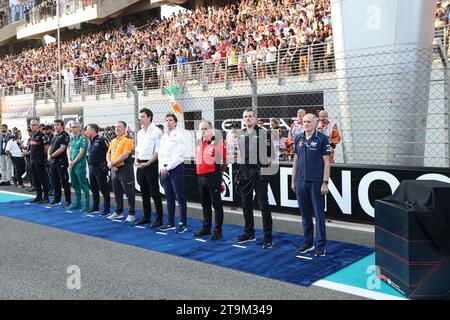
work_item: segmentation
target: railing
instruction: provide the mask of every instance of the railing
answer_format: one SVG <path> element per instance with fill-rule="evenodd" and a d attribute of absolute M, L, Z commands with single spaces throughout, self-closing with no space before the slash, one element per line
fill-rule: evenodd
<path fill-rule="evenodd" d="M 113 98 L 115 93 L 125 92 L 127 90 L 126 81 L 132 81 L 138 90 L 144 91 L 157 89 L 161 90 L 174 86 L 181 87 L 192 84 L 211 85 L 221 83 L 228 83 L 236 81 L 248 80 L 248 75 L 245 70 L 252 70 L 255 78 L 259 80 L 271 78 L 280 80 L 287 77 L 302 76 L 335 71 L 335 62 L 332 42 L 320 44 L 284 49 L 269 53 L 273 59 L 267 59 L 268 51 L 260 50 L 244 55 L 237 54 L 237 65 L 229 56 L 216 59 L 204 60 L 172 65 L 152 65 L 151 68 L 119 71 L 111 74 L 90 75 L 63 82 L 63 95 L 66 100 L 79 95 L 83 97 L 90 95 L 110 94 Z M 44 87 L 56 93 L 57 83 L 54 81 L 29 84 L 1 87 L 0 95 L 12 95 L 28 93 L 33 93 L 37 99 L 44 99 Z M 445 52 L 449 53 L 449 40 L 450 24 L 435 29 L 435 42 L 443 46 Z M 94 0 L 91 2 L 97 2 L 102 0 Z"/>
<path fill-rule="evenodd" d="M 56 3 L 48 6 L 39 5 L 32 7 L 31 12 L 25 14 L 26 24 L 36 24 L 46 19 L 56 17 L 57 13 L 57 7 Z M 83 9 L 88 6 L 100 3 L 104 0 L 66 0 L 60 4 L 60 18 L 64 15 L 73 14 L 79 9 Z"/>
<path fill-rule="evenodd" d="M 434 39 L 434 44 L 438 44 L 442 46 L 447 54 L 448 58 L 450 56 L 449 51 L 449 39 L 450 25 L 445 25 L 435 28 Z"/>
<path fill-rule="evenodd" d="M 114 98 L 114 94 L 127 91 L 126 81 L 131 81 L 137 89 L 145 92 L 149 90 L 161 90 L 165 93 L 171 94 L 174 86 L 178 88 L 196 84 L 206 86 L 247 80 L 250 72 L 257 80 L 270 79 L 276 79 L 280 80 L 287 77 L 300 76 L 309 76 L 313 74 L 334 71 L 334 55 L 332 45 L 322 44 L 289 48 L 282 50 L 274 50 L 268 53 L 261 49 L 245 54 L 237 55 L 235 59 L 230 56 L 172 65 L 156 65 L 143 69 L 127 70 L 104 74 L 91 74 L 76 78 L 63 80 L 63 97 L 67 100 L 77 96 L 84 98 L 89 95 L 109 94 Z M 45 99 L 45 88 L 56 93 L 57 81 L 51 81 L 2 87 L 0 94 L 4 96 L 22 94 L 33 93 L 36 99 Z"/>

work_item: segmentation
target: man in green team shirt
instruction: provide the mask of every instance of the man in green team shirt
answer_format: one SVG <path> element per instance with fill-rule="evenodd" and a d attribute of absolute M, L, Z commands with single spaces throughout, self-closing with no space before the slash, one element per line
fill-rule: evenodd
<path fill-rule="evenodd" d="M 83 191 L 84 196 L 83 211 L 89 210 L 90 199 L 89 196 L 89 188 L 87 182 L 87 177 L 86 166 L 87 168 L 86 156 L 88 145 L 88 140 L 81 132 L 81 124 L 78 122 L 73 122 L 70 127 L 73 135 L 70 140 L 69 147 L 69 165 L 71 182 L 74 189 L 75 197 L 75 201 L 71 207 L 71 209 L 81 209 L 81 191 Z"/>

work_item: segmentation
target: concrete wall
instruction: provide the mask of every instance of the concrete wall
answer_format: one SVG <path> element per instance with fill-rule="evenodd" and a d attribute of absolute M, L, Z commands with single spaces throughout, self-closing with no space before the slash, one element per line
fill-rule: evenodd
<path fill-rule="evenodd" d="M 428 0 L 332 0 L 332 9 L 335 53 L 341 107 L 340 111 L 344 129 L 349 133 L 344 137 L 346 161 L 356 163 L 364 161 L 367 156 L 363 153 L 364 143 L 374 147 L 371 162 L 375 164 L 424 166 L 426 131 L 421 129 L 427 123 L 428 103 L 430 84 L 432 61 L 432 51 L 427 49 L 419 50 L 432 45 L 436 2 Z M 375 126 L 370 134 L 367 134 L 368 127 L 366 121 L 357 121 L 362 119 L 369 120 L 367 113 L 388 115 L 380 125 L 386 125 L 392 130 L 381 136 Z M 387 148 L 389 152 L 382 152 Z"/>

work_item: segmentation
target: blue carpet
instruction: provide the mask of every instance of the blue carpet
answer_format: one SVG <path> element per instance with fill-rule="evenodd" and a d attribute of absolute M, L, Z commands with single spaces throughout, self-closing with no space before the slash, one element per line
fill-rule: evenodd
<path fill-rule="evenodd" d="M 334 241 L 329 241 L 327 245 L 327 255 L 323 257 L 315 257 L 311 254 L 301 255 L 309 259 L 296 257 L 296 250 L 303 240 L 302 236 L 278 232 L 273 232 L 274 242 L 274 248 L 267 250 L 261 249 L 263 234 L 261 230 L 256 230 L 257 241 L 243 244 L 246 248 L 234 247 L 236 238 L 243 232 L 243 227 L 234 225 L 224 225 L 223 230 L 224 238 L 215 242 L 206 237 L 206 243 L 194 239 L 192 231 L 200 229 L 202 221 L 195 219 L 188 219 L 188 227 L 189 231 L 183 234 L 176 234 L 172 231 L 166 235 L 158 234 L 156 230 L 147 227 L 143 229 L 119 222 L 114 222 L 98 216 L 90 217 L 78 211 L 69 213 L 61 207 L 46 208 L 42 205 L 31 204 L 26 201 L 12 201 L 0 203 L 0 215 L 86 235 L 92 236 L 121 243 L 190 259 L 257 275 L 305 286 L 309 286 L 315 282 L 373 253 L 373 248 Z M 137 219 L 143 214 L 138 211 Z"/>

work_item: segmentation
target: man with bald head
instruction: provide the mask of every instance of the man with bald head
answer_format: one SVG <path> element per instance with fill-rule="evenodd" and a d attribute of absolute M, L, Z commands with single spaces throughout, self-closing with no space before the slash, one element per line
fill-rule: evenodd
<path fill-rule="evenodd" d="M 328 192 L 328 186 L 330 171 L 329 156 L 331 152 L 329 142 L 327 137 L 316 129 L 318 121 L 316 116 L 312 114 L 306 114 L 303 119 L 303 123 L 305 131 L 295 138 L 295 152 L 293 164 L 291 189 L 296 193 L 298 203 L 302 216 L 302 221 L 304 233 L 304 242 L 296 252 L 303 254 L 314 251 L 316 257 L 325 256 L 326 252 L 325 248 L 326 242 L 325 215 L 325 196 Z M 313 235 L 314 233 L 313 214 L 316 219 L 316 241 L 314 246 Z"/>
<path fill-rule="evenodd" d="M 328 118 L 328 112 L 322 109 L 319 113 L 319 123 L 317 128 L 319 132 L 321 132 L 327 136 L 329 140 L 331 148 L 330 161 L 330 163 L 334 163 L 334 151 L 336 147 L 336 145 L 340 143 L 341 139 L 337 126 L 337 124 L 333 123 L 330 122 Z"/>

